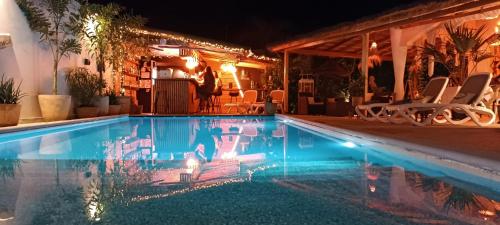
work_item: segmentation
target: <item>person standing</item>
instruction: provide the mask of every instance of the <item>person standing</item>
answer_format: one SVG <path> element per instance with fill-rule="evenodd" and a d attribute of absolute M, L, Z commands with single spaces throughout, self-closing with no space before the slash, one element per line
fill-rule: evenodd
<path fill-rule="evenodd" d="M 199 86 L 198 91 L 198 95 L 200 99 L 200 109 L 204 109 L 207 104 L 208 100 L 208 99 L 212 94 L 215 87 L 215 80 L 214 75 L 210 66 L 207 66 L 203 74 L 203 80 L 204 80 L 203 84 Z"/>

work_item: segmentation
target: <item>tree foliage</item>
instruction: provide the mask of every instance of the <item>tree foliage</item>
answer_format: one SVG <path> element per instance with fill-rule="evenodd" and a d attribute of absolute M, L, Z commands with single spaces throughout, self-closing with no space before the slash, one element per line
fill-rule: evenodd
<path fill-rule="evenodd" d="M 75 35 L 79 26 L 80 20 L 80 16 L 77 10 L 77 4 L 71 0 L 42 0 L 38 1 L 28 0 L 16 0 L 16 2 L 25 15 L 31 29 L 40 34 L 40 41 L 48 45 L 53 57 L 53 84 L 52 93 L 57 94 L 58 88 L 57 84 L 58 68 L 59 63 L 63 56 L 69 57 L 72 54 L 80 54 L 81 50 L 81 43 L 76 39 Z"/>

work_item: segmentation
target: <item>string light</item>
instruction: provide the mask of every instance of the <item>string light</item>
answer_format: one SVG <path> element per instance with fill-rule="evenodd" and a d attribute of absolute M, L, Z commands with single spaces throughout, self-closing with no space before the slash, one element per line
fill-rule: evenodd
<path fill-rule="evenodd" d="M 249 58 L 266 61 L 279 62 L 281 59 L 269 57 L 261 55 L 261 56 L 256 55 L 250 50 L 242 48 L 230 47 L 226 45 L 211 42 L 207 41 L 201 41 L 190 38 L 183 36 L 170 33 L 150 31 L 146 30 L 138 29 L 132 29 L 132 31 L 140 35 L 154 36 L 158 37 L 158 40 L 164 39 L 168 39 L 182 42 L 187 43 L 219 49 L 229 52 L 229 53 L 240 54 Z"/>

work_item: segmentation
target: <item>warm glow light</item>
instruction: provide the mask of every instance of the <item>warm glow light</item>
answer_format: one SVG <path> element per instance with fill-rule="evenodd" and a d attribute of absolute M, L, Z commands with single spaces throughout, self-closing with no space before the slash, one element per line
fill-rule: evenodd
<path fill-rule="evenodd" d="M 196 58 L 192 57 L 187 57 L 186 62 L 186 67 L 191 70 L 192 69 L 193 69 L 199 65 L 198 60 L 197 62 Z"/>
<path fill-rule="evenodd" d="M 229 63 L 225 63 L 221 65 L 221 68 L 223 72 L 234 73 L 238 72 L 237 71 L 237 70 L 234 64 Z"/>
<path fill-rule="evenodd" d="M 192 158 L 191 158 L 187 160 L 186 165 L 189 169 L 193 169 L 197 167 L 198 167 L 199 163 L 198 161 Z"/>
<path fill-rule="evenodd" d="M 373 42 L 372 43 L 370 48 L 372 49 L 376 49 L 378 45 L 377 44 L 375 41 Z"/>
<path fill-rule="evenodd" d="M 342 142 L 342 146 L 350 148 L 354 148 L 358 146 L 352 142 L 348 141 L 347 141 L 343 143 Z"/>
<path fill-rule="evenodd" d="M 221 157 L 221 159 L 226 160 L 230 159 L 234 159 L 237 155 L 238 154 L 234 151 L 230 151 L 232 152 L 224 152 Z M 240 136 L 236 137 L 239 138 L 239 137 Z"/>
<path fill-rule="evenodd" d="M 95 221 L 99 221 L 100 219 L 97 214 L 98 214 L 98 209 L 99 203 L 95 201 L 91 201 L 88 205 L 88 212 L 91 219 Z"/>
<path fill-rule="evenodd" d="M 369 185 L 370 192 L 374 193 L 376 190 L 376 186 L 372 184 Z"/>
<path fill-rule="evenodd" d="M 230 63 L 224 63 L 221 65 L 221 69 L 223 72 L 230 73 L 233 75 L 233 78 L 236 83 L 237 87 L 239 90 L 240 96 L 243 97 L 243 93 L 239 79 L 237 77 L 237 73 L 236 75 L 237 70 L 236 66 L 234 64 Z"/>
<path fill-rule="evenodd" d="M 97 18 L 96 20 L 97 14 L 94 15 L 92 15 L 87 18 L 86 28 L 89 35 L 96 35 L 96 30 L 99 24 L 98 23 Z"/>
<path fill-rule="evenodd" d="M 0 218 L 0 222 L 8 221 L 13 219 L 16 217 L 10 217 L 6 218 Z"/>

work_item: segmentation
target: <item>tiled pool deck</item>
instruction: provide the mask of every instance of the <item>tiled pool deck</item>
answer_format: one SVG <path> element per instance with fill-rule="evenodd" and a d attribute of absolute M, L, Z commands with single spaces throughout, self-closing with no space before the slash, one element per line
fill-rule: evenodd
<path fill-rule="evenodd" d="M 420 127 L 407 124 L 389 124 L 378 122 L 370 122 L 359 119 L 336 117 L 301 115 L 292 115 L 291 117 L 319 123 L 331 126 L 377 136 L 394 139 L 442 149 L 449 151 L 461 153 L 497 161 L 500 163 L 500 125 L 498 124 L 485 128 L 480 128 L 473 126 L 453 126 L 449 125 Z"/>

